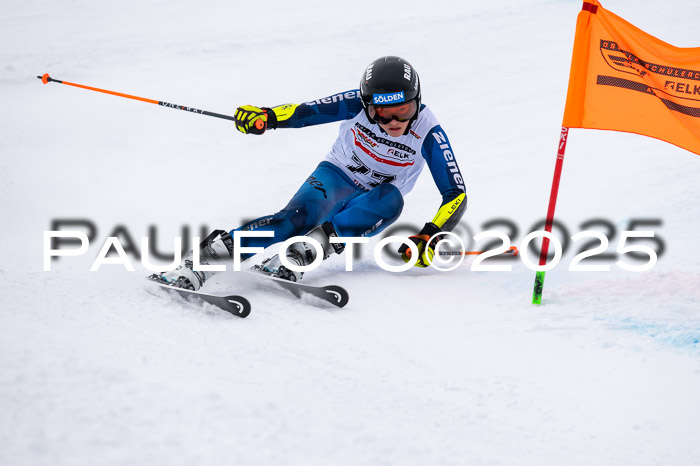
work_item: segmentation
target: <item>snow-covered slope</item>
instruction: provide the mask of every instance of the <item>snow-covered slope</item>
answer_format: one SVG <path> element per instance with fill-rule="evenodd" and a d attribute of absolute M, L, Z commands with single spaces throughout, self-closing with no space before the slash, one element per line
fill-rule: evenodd
<path fill-rule="evenodd" d="M 364 66 L 379 55 L 394 54 L 408 58 L 421 74 L 424 97 L 449 135 L 468 185 L 469 205 L 462 231 L 477 234 L 493 219 L 510 219 L 520 230 L 511 239 L 517 244 L 546 211 L 566 89 L 578 1 L 484 2 L 375 2 L 371 8 L 317 1 L 252 3 L 213 1 L 196 7 L 187 2 L 137 1 L 105 3 L 79 0 L 35 3 L 4 1 L 0 50 L 0 173 L 0 442 L 1 464 L 423 464 L 699 464 L 698 430 L 700 381 L 700 260 L 695 250 L 700 224 L 700 158 L 657 140 L 621 133 L 573 130 L 570 136 L 556 215 L 573 235 L 589 219 L 608 219 L 620 233 L 632 219 L 657 219 L 666 250 L 651 272 L 568 272 L 573 246 L 546 279 L 543 307 L 530 306 L 534 273 L 516 260 L 511 272 L 472 272 L 467 265 L 447 274 L 432 270 L 392 274 L 379 269 L 366 247 L 351 274 L 344 272 L 344 257 L 334 257 L 305 281 L 342 284 L 351 292 L 351 303 L 341 311 L 293 299 L 253 284 L 244 284 L 254 312 L 245 320 L 159 295 L 142 282 L 145 269 L 106 265 L 93 274 L 88 271 L 104 240 L 121 225 L 137 241 L 155 225 L 159 251 L 169 251 L 182 226 L 232 228 L 246 219 L 279 210 L 332 145 L 338 124 L 245 137 L 228 122 L 54 84 L 42 85 L 34 76 L 48 72 L 56 78 L 232 115 L 241 104 L 269 105 L 310 100 L 356 87 Z M 695 20 L 700 12 L 697 1 L 677 0 L 643 6 L 632 0 L 609 0 L 604 6 L 657 37 L 678 46 L 700 46 Z M 87 219 L 97 226 L 97 237 L 84 257 L 59 259 L 43 272 L 43 233 L 54 219 Z M 441 200 L 427 172 L 407 199 L 401 222 L 418 226 L 431 219 Z M 242 278 L 230 271 L 214 279 L 210 292 L 235 288 Z"/>

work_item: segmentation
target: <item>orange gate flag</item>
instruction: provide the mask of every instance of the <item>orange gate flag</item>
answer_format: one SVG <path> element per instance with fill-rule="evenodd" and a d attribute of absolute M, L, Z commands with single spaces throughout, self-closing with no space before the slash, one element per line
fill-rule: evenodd
<path fill-rule="evenodd" d="M 700 155 L 700 48 L 679 48 L 666 43 L 648 34 L 616 15 L 604 9 L 597 0 L 585 1 L 577 21 L 570 77 L 563 123 L 564 127 L 599 129 L 628 132 L 652 137 L 668 142 Z"/>

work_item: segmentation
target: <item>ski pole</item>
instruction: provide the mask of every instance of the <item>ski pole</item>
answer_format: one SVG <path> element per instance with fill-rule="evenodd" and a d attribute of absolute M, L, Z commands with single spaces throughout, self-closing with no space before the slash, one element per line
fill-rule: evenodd
<path fill-rule="evenodd" d="M 235 121 L 235 118 L 232 116 L 211 112 L 194 108 L 141 97 L 88 86 L 55 79 L 50 77 L 48 73 L 46 73 L 42 76 L 36 76 L 45 84 L 52 82 L 103 93 L 131 99 L 154 104 L 161 106 L 209 116 Z"/>
<path fill-rule="evenodd" d="M 441 256 L 450 256 L 473 255 L 479 255 L 489 251 L 440 251 L 439 254 Z M 499 254 L 493 257 L 504 256 L 517 256 L 519 253 L 517 246 L 511 246 L 506 252 Z"/>

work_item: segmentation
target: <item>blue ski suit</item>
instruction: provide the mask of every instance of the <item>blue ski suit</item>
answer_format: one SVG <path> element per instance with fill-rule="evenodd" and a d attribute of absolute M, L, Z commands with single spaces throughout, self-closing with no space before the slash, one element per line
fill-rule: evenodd
<path fill-rule="evenodd" d="M 264 248 L 292 237 L 304 235 L 317 226 L 330 221 L 339 237 L 375 236 L 398 219 L 403 209 L 404 197 L 413 187 L 424 166 L 427 165 L 442 196 L 442 202 L 432 222 L 443 231 L 449 231 L 457 225 L 467 206 L 465 183 L 446 134 L 429 108 L 422 104 L 417 117 L 402 136 L 392 138 L 377 124 L 369 120 L 361 102 L 359 90 L 351 90 L 306 103 L 281 105 L 273 108 L 277 121 L 277 128 L 295 128 L 340 121 L 339 136 L 325 158 L 310 175 L 285 207 L 277 213 L 255 219 L 234 230 L 253 231 L 274 231 L 274 237 L 242 238 L 242 246 Z"/>

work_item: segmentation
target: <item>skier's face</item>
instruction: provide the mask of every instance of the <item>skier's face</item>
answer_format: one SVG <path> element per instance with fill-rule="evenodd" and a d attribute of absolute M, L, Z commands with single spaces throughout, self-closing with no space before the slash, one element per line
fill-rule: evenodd
<path fill-rule="evenodd" d="M 410 122 L 409 121 L 401 122 L 393 120 L 389 123 L 385 124 L 379 123 L 380 127 L 386 131 L 390 136 L 395 137 L 399 137 L 405 133 L 406 129 Z"/>

